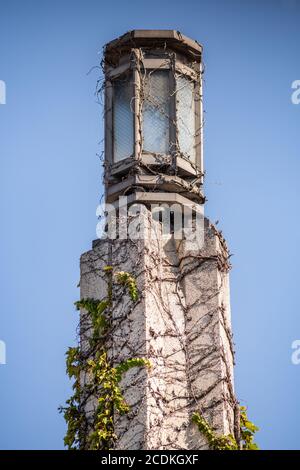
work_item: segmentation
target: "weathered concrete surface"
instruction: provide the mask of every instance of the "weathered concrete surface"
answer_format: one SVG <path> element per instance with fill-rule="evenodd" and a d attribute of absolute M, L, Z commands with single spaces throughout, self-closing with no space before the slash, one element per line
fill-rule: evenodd
<path fill-rule="evenodd" d="M 128 271 L 135 277 L 140 294 L 139 300 L 134 306 L 128 295 L 123 295 L 120 286 L 113 286 L 112 334 L 106 345 L 110 360 L 115 364 L 132 357 L 146 357 L 151 361 L 152 369 L 136 368 L 126 373 L 122 382 L 122 389 L 131 411 L 125 416 L 115 416 L 115 431 L 118 437 L 116 449 L 207 449 L 207 444 L 191 420 L 194 411 L 200 411 L 219 433 L 233 433 L 234 424 L 233 357 L 230 317 L 228 270 L 228 253 L 224 240 L 209 222 L 205 221 L 204 246 L 196 252 L 189 251 L 186 241 L 162 237 L 159 222 L 152 220 L 151 213 L 143 205 L 140 229 L 144 231 L 144 237 L 133 240 L 97 240 L 92 250 L 81 256 L 81 297 L 101 299 L 107 296 L 107 288 L 102 269 L 107 265 L 112 265 L 115 271 Z M 83 328 L 81 338 L 83 347 L 88 333 Z M 129 223 L 129 227 L 137 222 L 134 217 Z"/>

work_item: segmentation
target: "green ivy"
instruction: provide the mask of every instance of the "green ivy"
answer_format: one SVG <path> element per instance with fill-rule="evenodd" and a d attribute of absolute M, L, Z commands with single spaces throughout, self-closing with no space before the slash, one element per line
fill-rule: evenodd
<path fill-rule="evenodd" d="M 115 411 L 121 415 L 129 412 L 129 407 L 123 396 L 120 386 L 123 374 L 132 368 L 144 366 L 151 367 L 149 360 L 142 358 L 130 358 L 116 366 L 112 367 L 109 361 L 101 339 L 109 330 L 110 322 L 109 314 L 112 304 L 113 279 L 128 290 L 128 294 L 133 302 L 138 301 L 138 292 L 135 280 L 129 273 L 122 271 L 113 273 L 113 266 L 106 266 L 103 271 L 108 277 L 108 290 L 107 297 L 101 300 L 85 299 L 75 302 L 77 310 L 82 309 L 86 310 L 91 320 L 93 331 L 93 335 L 90 341 L 90 351 L 83 352 L 79 347 L 70 347 L 66 354 L 66 368 L 69 378 L 74 379 L 73 386 L 73 394 L 67 401 L 65 407 L 60 407 L 60 412 L 63 412 L 67 425 L 67 432 L 64 439 L 65 446 L 71 450 L 85 449 L 96 450 L 108 450 L 112 448 L 117 438 L 114 432 L 113 416 Z M 206 437 L 210 450 L 255 450 L 259 448 L 254 442 L 254 435 L 258 428 L 248 419 L 245 407 L 240 407 L 240 424 L 241 440 L 239 444 L 232 435 L 217 435 L 205 419 L 198 413 L 194 413 L 192 420 L 197 426 L 200 432 Z M 91 394 L 97 398 L 97 407 L 91 422 L 88 422 L 82 401 L 86 394 Z M 88 378 L 83 386 L 81 379 L 83 372 Z"/>
<path fill-rule="evenodd" d="M 109 299 L 105 299 L 101 301 L 99 301 L 92 299 L 82 299 L 82 300 L 75 302 L 75 307 L 76 305 L 77 310 L 84 309 L 87 311 L 91 318 L 93 327 L 93 339 L 94 341 L 100 338 L 101 336 L 106 330 L 108 326 L 108 322 L 106 314 L 106 310 L 110 304 Z"/>
<path fill-rule="evenodd" d="M 74 378 L 73 388 L 74 392 L 72 396 L 66 402 L 66 407 L 61 407 L 59 411 L 64 412 L 64 417 L 68 425 L 67 433 L 64 439 L 64 443 L 70 450 L 79 447 L 83 439 L 83 433 L 85 417 L 81 412 L 79 404 L 80 402 L 80 373 L 81 369 L 80 362 L 80 351 L 78 347 L 70 347 L 66 354 L 66 367 L 69 378 Z"/>
<path fill-rule="evenodd" d="M 68 376 L 74 380 L 73 387 L 74 394 L 66 401 L 66 406 L 60 408 L 67 423 L 67 431 L 64 442 L 68 449 L 73 450 L 81 449 L 98 450 L 108 450 L 112 448 L 117 438 L 114 432 L 113 416 L 115 411 L 121 415 L 129 412 L 129 407 L 122 394 L 120 384 L 123 374 L 131 368 L 144 366 L 150 367 L 149 360 L 142 358 L 130 358 L 114 367 L 110 365 L 101 337 L 108 332 L 110 323 L 109 315 L 112 304 L 112 294 L 113 278 L 119 284 L 126 288 L 132 301 L 136 302 L 138 298 L 138 292 L 134 278 L 129 273 L 121 271 L 114 274 L 111 266 L 104 267 L 104 273 L 109 276 L 107 298 L 99 301 L 94 299 L 82 299 L 75 303 L 77 309 L 83 309 L 87 311 L 92 323 L 93 335 L 90 341 L 90 351 L 83 352 L 79 347 L 70 347 L 66 354 L 66 367 Z M 86 395 L 96 396 L 97 402 L 97 407 L 91 422 L 88 422 L 82 401 Z M 83 385 L 80 380 L 82 374 L 86 374 L 87 379 Z"/>
<path fill-rule="evenodd" d="M 247 411 L 246 407 L 242 406 L 240 408 L 240 424 L 241 432 L 242 450 L 257 450 L 259 449 L 258 445 L 254 442 L 254 434 L 260 429 L 250 421 L 249 420 L 247 416 Z"/>
<path fill-rule="evenodd" d="M 138 300 L 138 292 L 135 279 L 127 272 L 121 271 L 115 274 L 118 283 L 127 287 L 130 296 L 132 301 L 134 301 L 134 302 Z"/>
<path fill-rule="evenodd" d="M 210 426 L 204 417 L 197 413 L 193 414 L 192 420 L 197 426 L 199 430 L 205 437 L 211 450 L 257 450 L 260 448 L 254 442 L 254 434 L 260 429 L 248 420 L 246 409 L 245 407 L 240 407 L 240 421 L 241 441 L 239 444 L 231 434 L 227 435 L 218 435 Z"/>
<path fill-rule="evenodd" d="M 107 355 L 104 351 L 97 359 L 88 361 L 88 369 L 95 381 L 100 391 L 97 399 L 98 403 L 94 425 L 94 431 L 89 435 L 88 442 L 88 448 L 92 450 L 110 450 L 117 438 L 114 432 L 113 417 L 114 410 L 122 415 L 129 411 L 129 407 L 122 394 L 119 384 L 122 378 L 122 374 L 131 368 L 139 366 L 149 366 L 148 360 L 142 358 L 134 359 L 129 359 L 115 367 L 111 367 L 107 358 Z"/>

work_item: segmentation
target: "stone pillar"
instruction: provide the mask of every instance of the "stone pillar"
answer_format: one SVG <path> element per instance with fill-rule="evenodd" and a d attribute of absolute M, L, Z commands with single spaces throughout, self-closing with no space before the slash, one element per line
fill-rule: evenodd
<path fill-rule="evenodd" d="M 187 249 L 185 240 L 180 241 L 177 248 L 181 277 L 181 286 L 186 303 L 185 328 L 187 366 L 186 370 L 189 386 L 189 409 L 191 415 L 198 410 L 219 434 L 234 434 L 236 400 L 234 395 L 233 374 L 234 355 L 231 328 L 229 289 L 229 257 L 226 243 L 222 236 L 209 221 L 205 218 L 204 237 L 204 244 L 198 253 L 191 252 Z M 193 424 L 189 423 L 188 433 L 189 439 L 189 448 L 196 449 L 206 447 L 205 441 L 199 442 L 199 431 Z"/>
<path fill-rule="evenodd" d="M 189 251 L 185 240 L 174 240 L 173 236 L 162 237 L 160 223 L 152 219 L 151 212 L 142 205 L 142 227 L 146 236 L 137 239 L 95 240 L 92 250 L 81 256 L 81 298 L 102 299 L 107 295 L 103 269 L 106 265 L 112 265 L 115 271 L 127 271 L 135 277 L 140 295 L 138 300 L 134 305 L 128 295 L 120 295 L 120 286 L 113 286 L 112 332 L 106 346 L 113 365 L 129 358 L 147 357 L 152 365 L 151 370 L 143 367 L 129 370 L 124 376 L 121 385 L 125 398 L 130 407 L 129 413 L 122 416 L 115 415 L 115 432 L 118 437 L 116 449 L 207 449 L 207 443 L 191 420 L 193 412 L 200 411 L 219 433 L 234 433 L 233 355 L 231 334 L 228 275 L 228 254 L 224 239 L 206 219 L 204 245 L 196 254 Z M 137 222 L 134 216 L 129 222 L 129 227 Z"/>

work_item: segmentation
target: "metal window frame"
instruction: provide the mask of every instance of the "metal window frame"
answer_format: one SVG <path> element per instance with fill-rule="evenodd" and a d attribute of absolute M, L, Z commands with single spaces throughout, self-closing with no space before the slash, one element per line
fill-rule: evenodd
<path fill-rule="evenodd" d="M 177 145 L 176 150 L 178 156 L 188 161 L 192 162 L 192 164 L 197 165 L 197 140 L 196 136 L 198 131 L 197 126 L 198 124 L 196 115 L 197 113 L 197 102 L 196 98 L 197 94 L 197 82 L 192 75 L 188 73 L 184 70 L 180 71 L 179 73 L 190 80 L 193 85 L 193 90 L 194 112 L 194 144 L 193 142 L 195 159 L 193 160 L 187 157 L 181 150 L 179 140 L 179 124 L 178 105 L 177 94 L 178 90 L 177 89 L 177 85 L 178 69 L 174 73 L 175 81 L 175 96 L 176 118 L 176 126 L 177 131 L 176 140 Z"/>
<path fill-rule="evenodd" d="M 173 106 L 173 101 L 172 97 L 169 101 L 169 111 L 168 115 L 169 123 L 168 135 L 169 147 L 169 151 L 166 153 L 161 153 L 148 151 L 143 148 L 143 107 L 141 102 L 140 111 L 140 119 L 139 123 L 140 125 L 141 145 L 140 150 L 142 159 L 144 155 L 154 155 L 158 158 L 160 158 L 164 161 L 172 153 L 171 148 L 171 144 L 173 136 L 174 131 Z M 172 78 L 173 80 L 170 64 L 165 64 L 159 59 L 147 59 L 143 61 L 145 65 L 145 70 L 148 72 L 161 70 L 168 71 L 168 77 L 169 91 L 170 95 L 173 91 L 172 84 Z M 155 63 L 160 64 L 162 66 L 155 66 Z"/>
<path fill-rule="evenodd" d="M 146 164 L 151 166 L 164 163 L 168 164 L 175 161 L 176 168 L 183 174 L 190 175 L 203 175 L 203 141 L 202 118 L 203 114 L 201 64 L 196 62 L 196 71 L 180 61 L 176 56 L 176 52 L 173 53 L 173 58 L 144 58 L 140 57 L 140 50 L 132 48 L 130 56 L 127 56 L 127 60 L 117 67 L 107 67 L 105 77 L 105 152 L 106 160 L 111 168 L 111 173 L 116 175 L 125 171 L 130 167 L 136 164 L 137 160 L 141 160 Z M 142 146 L 142 104 L 140 98 L 140 89 L 141 85 L 140 76 L 140 68 L 147 70 L 159 69 L 170 70 L 169 76 L 171 97 L 170 104 L 170 121 L 169 132 L 170 154 L 157 154 L 143 151 Z M 113 137 L 114 139 L 113 120 L 113 81 L 130 70 L 132 71 L 132 79 L 133 83 L 132 92 L 133 114 L 133 152 L 131 157 L 115 162 L 113 156 L 114 148 Z M 195 164 L 187 158 L 181 155 L 178 147 L 176 93 L 176 73 L 184 74 L 190 78 L 195 84 Z M 199 97 L 199 103 L 196 98 Z"/>

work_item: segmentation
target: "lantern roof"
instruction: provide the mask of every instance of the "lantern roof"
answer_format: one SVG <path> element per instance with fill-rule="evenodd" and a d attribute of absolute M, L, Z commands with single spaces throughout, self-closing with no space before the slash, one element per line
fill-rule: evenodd
<path fill-rule="evenodd" d="M 203 46 L 196 41 L 184 35 L 180 32 L 175 30 L 131 30 L 123 35 L 107 43 L 104 49 L 105 57 L 109 62 L 113 62 L 114 56 L 117 52 L 119 56 L 126 53 L 133 48 L 143 47 L 156 48 L 162 47 L 164 48 L 168 47 L 174 50 L 189 56 L 194 60 L 200 62 Z"/>

